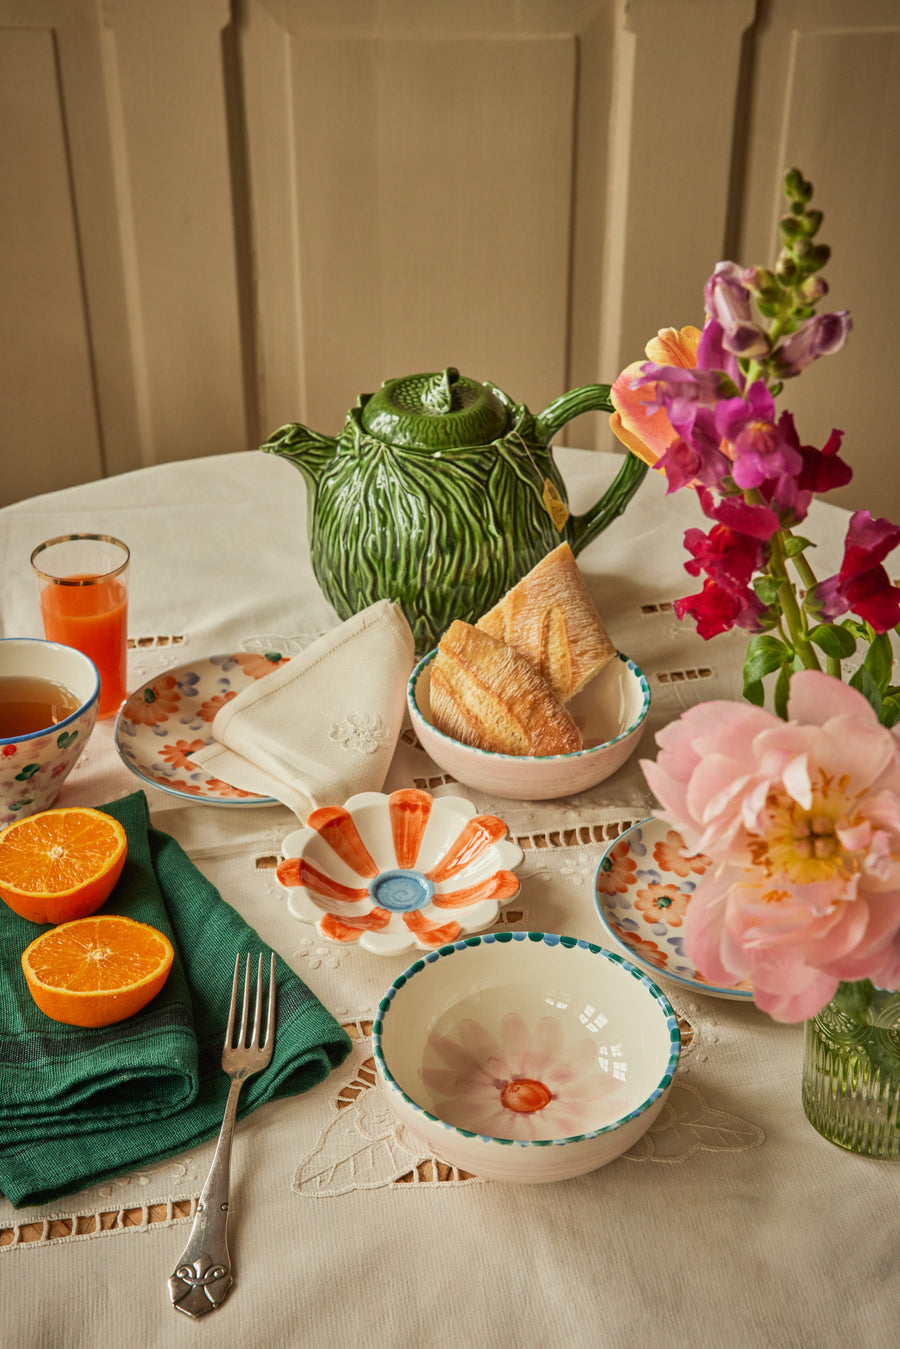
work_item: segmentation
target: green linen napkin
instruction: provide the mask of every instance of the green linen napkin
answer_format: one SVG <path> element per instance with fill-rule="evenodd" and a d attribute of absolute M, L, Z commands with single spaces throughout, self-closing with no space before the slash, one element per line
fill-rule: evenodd
<path fill-rule="evenodd" d="M 50 1021 L 33 1003 L 20 968 L 21 952 L 45 928 L 21 918 L 0 902 L 0 1189 L 15 1207 L 45 1203 L 101 1180 L 179 1153 L 215 1136 L 220 1129 L 229 1083 L 220 1065 L 236 954 L 263 952 L 266 970 L 270 948 L 204 878 L 173 838 L 151 827 L 145 794 L 141 791 L 100 808 L 121 822 L 129 839 L 127 859 L 119 882 L 103 909 L 150 924 L 168 935 L 177 953 L 168 980 L 159 995 L 136 1016 L 106 1028 L 82 1029 Z M 277 999 L 275 1049 L 270 1067 L 247 1081 L 239 1101 L 240 1118 L 267 1101 L 304 1092 L 324 1079 L 349 1053 L 351 1043 L 339 1024 L 281 959 L 276 957 Z"/>

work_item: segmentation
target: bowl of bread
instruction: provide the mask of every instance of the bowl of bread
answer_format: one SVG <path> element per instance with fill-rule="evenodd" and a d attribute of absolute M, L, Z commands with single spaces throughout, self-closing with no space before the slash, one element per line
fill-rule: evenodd
<path fill-rule="evenodd" d="M 430 759 L 458 782 L 492 795 L 519 800 L 538 800 L 569 796 L 589 789 L 612 775 L 634 752 L 643 731 L 650 705 L 649 683 L 634 661 L 615 649 L 568 544 L 563 544 L 549 554 L 474 625 L 458 620 L 451 624 L 436 647 L 419 662 L 409 680 L 407 698 L 413 730 Z"/>

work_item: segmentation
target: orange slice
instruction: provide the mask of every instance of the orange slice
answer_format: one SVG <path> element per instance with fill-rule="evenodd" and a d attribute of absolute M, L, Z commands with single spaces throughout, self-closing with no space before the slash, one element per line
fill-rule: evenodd
<path fill-rule="evenodd" d="M 142 1009 L 164 987 L 175 953 L 168 938 L 156 929 L 123 916 L 104 915 L 68 922 L 37 937 L 22 954 L 22 966 L 31 996 L 39 1008 L 52 1020 L 83 1027 L 100 1027 L 124 1020 Z"/>
<path fill-rule="evenodd" d="M 74 807 L 46 811 L 21 819 L 0 832 L 0 896 L 16 913 L 36 923 L 61 923 L 91 915 L 106 901 L 119 878 L 126 858 L 127 843 L 124 828 L 110 816 L 91 808 Z"/>

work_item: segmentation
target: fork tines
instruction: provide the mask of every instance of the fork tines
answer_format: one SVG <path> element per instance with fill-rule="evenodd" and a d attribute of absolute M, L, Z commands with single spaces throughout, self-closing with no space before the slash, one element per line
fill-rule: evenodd
<path fill-rule="evenodd" d="M 258 958 L 253 1023 L 252 1032 L 249 1027 L 249 1010 L 251 981 L 251 957 L 248 953 L 245 958 L 245 973 L 240 1024 L 235 1042 L 235 1021 L 242 954 L 236 957 L 228 1022 L 224 1050 L 246 1048 L 270 1049 L 273 1042 L 275 1013 L 276 986 L 275 977 L 275 955 L 273 951 L 270 958 L 268 1002 L 264 1040 L 260 1040 L 263 987 L 263 957 L 261 953 Z"/>

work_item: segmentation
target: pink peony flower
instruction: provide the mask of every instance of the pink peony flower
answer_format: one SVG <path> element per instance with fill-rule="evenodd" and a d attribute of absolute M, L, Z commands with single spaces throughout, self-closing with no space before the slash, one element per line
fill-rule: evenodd
<path fill-rule="evenodd" d="M 688 852 L 704 852 L 713 862 L 691 898 L 685 925 L 686 950 L 704 976 L 725 987 L 751 980 L 757 1005 L 780 1021 L 809 1019 L 832 998 L 840 982 L 868 978 L 881 987 L 900 988 L 900 735 L 881 726 L 866 698 L 840 681 L 819 671 L 801 671 L 792 676 L 787 723 L 749 703 L 711 702 L 692 708 L 658 734 L 659 758 L 641 763 L 648 782 L 663 807 L 657 814 L 682 832 Z"/>

